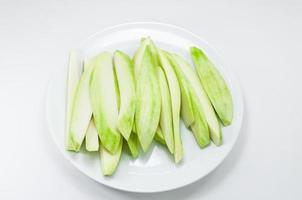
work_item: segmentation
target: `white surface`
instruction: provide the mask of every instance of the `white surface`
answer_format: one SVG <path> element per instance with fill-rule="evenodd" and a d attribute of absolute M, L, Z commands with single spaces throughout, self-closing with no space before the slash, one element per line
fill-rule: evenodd
<path fill-rule="evenodd" d="M 226 67 L 214 50 L 205 42 L 191 33 L 183 29 L 168 24 L 150 23 L 133 23 L 119 25 L 94 34 L 78 49 L 80 58 L 88 59 L 103 51 L 108 51 L 112 53 L 117 49 L 122 51 L 133 57 L 134 53 L 139 45 L 140 38 L 150 36 L 159 47 L 171 52 L 177 53 L 190 61 L 191 59 L 188 52 L 189 46 L 199 46 L 215 64 L 226 80 L 232 95 L 234 107 L 234 117 L 231 125 L 222 128 L 223 139 L 223 143 L 219 148 L 212 144 L 205 148 L 200 150 L 191 132 L 181 123 L 180 129 L 184 151 L 184 157 L 181 163 L 176 165 L 166 148 L 159 144 L 153 143 L 148 152 L 142 154 L 136 159 L 131 159 L 127 154 L 123 154 L 118 168 L 113 177 L 103 177 L 100 168 L 100 159 L 98 154 L 94 154 L 84 151 L 76 154 L 65 150 L 64 140 L 66 127 L 64 122 L 66 107 L 67 69 L 66 62 L 61 63 L 61 68 L 51 82 L 47 95 L 46 115 L 51 134 L 58 147 L 62 153 L 75 167 L 94 180 L 108 186 L 126 191 L 139 192 L 154 192 L 165 191 L 181 187 L 189 184 L 204 177 L 216 168 L 225 158 L 233 147 L 238 138 L 243 116 L 243 103 L 241 91 L 237 81 L 230 71 Z"/>
<path fill-rule="evenodd" d="M 301 199 L 302 195 L 301 185 L 302 171 L 302 122 L 301 62 L 302 42 L 302 2 L 284 1 L 250 1 L 245 3 L 232 1 L 219 2 L 183 1 L 170 0 L 166 1 L 120 1 L 121 5 L 116 1 L 89 1 L 7 1 L 1 0 L 0 5 L 0 112 L 1 129 L 0 199 L 111 199 L 211 199 Z M 47 130 L 45 116 L 45 95 L 48 82 L 61 63 L 66 59 L 69 48 L 94 32 L 108 26 L 134 20 L 157 20 L 185 27 L 209 41 L 220 53 L 222 58 L 237 75 L 240 79 L 245 100 L 245 113 L 242 134 L 230 155 L 221 166 L 203 180 L 179 190 L 150 195 L 126 193 L 110 189 L 95 182 L 79 172 L 65 160 L 56 148 Z"/>

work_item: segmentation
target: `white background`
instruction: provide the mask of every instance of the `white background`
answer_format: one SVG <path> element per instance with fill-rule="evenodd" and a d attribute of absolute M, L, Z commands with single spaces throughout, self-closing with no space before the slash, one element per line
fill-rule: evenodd
<path fill-rule="evenodd" d="M 0 199 L 126 199 L 214 199 L 302 199 L 302 193 L 302 36 L 302 2 L 285 1 L 207 1 L 150 0 L 146 1 L 82 1 L 78 0 L 44 1 L 24 1 L 0 0 L 0 7 L 0 164 Z M 196 33 L 209 42 L 217 49 L 228 66 L 238 76 L 244 95 L 246 111 L 241 135 L 233 150 L 221 166 L 203 180 L 178 190 L 155 194 L 136 194 L 123 192 L 108 188 L 93 181 L 86 177 L 69 164 L 58 151 L 50 136 L 45 119 L 45 102 L 47 86 L 59 67 L 63 67 L 66 62 L 69 50 L 91 34 L 106 27 L 131 21 L 156 21 L 174 24 L 188 29 Z"/>

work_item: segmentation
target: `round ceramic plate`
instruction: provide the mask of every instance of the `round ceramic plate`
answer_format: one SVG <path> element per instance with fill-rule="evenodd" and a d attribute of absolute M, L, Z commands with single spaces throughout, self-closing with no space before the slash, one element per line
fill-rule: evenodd
<path fill-rule="evenodd" d="M 109 177 L 104 177 L 101 172 L 99 154 L 86 152 L 83 147 L 80 153 L 67 152 L 64 148 L 65 106 L 67 75 L 67 57 L 66 63 L 62 63 L 61 70 L 57 73 L 55 78 L 51 83 L 48 91 L 47 104 L 47 117 L 50 131 L 55 142 L 62 153 L 76 168 L 94 180 L 107 186 L 122 190 L 134 192 L 156 192 L 165 191 L 182 187 L 204 177 L 216 168 L 230 152 L 238 137 L 242 121 L 243 111 L 243 102 L 239 86 L 231 73 L 227 69 L 216 53 L 207 43 L 197 36 L 190 32 L 181 28 L 171 25 L 156 23 L 130 23 L 112 27 L 97 33 L 93 35 L 80 45 L 78 49 L 80 53 L 81 58 L 85 59 L 105 50 L 112 52 L 118 49 L 133 57 L 134 51 L 139 47 L 139 42 L 142 37 L 150 36 L 158 46 L 169 51 L 180 54 L 190 62 L 189 47 L 193 45 L 199 47 L 204 50 L 209 57 L 215 64 L 225 79 L 230 89 L 233 98 L 234 108 L 234 116 L 233 123 L 227 127 L 223 127 L 223 145 L 216 147 L 213 143 L 204 149 L 200 149 L 196 143 L 192 134 L 181 122 L 180 127 L 184 150 L 184 160 L 178 165 L 174 163 L 173 158 L 163 146 L 154 142 L 147 153 L 141 153 L 138 159 L 132 159 L 128 154 L 124 152 L 117 170 L 113 176 Z"/>

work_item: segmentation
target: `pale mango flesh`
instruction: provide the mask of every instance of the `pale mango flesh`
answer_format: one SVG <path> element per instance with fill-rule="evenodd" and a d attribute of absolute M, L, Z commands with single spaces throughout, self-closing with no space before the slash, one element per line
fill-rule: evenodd
<path fill-rule="evenodd" d="M 118 150 L 120 143 L 121 139 L 121 135 L 117 129 L 118 113 L 118 105 L 114 74 L 111 53 L 105 52 L 97 55 L 94 65 L 94 69 L 91 75 L 90 86 L 90 96 L 93 113 L 94 120 L 98 133 L 100 139 L 103 147 L 107 149 L 110 153 L 114 153 Z"/>
<path fill-rule="evenodd" d="M 70 130 L 70 126 L 74 101 L 75 94 L 77 89 L 78 82 L 79 82 L 82 70 L 82 66 L 79 58 L 78 53 L 76 50 L 71 50 L 69 56 L 67 85 L 66 106 L 66 120 L 65 125 L 66 123 L 65 130 L 65 146 L 66 150 L 70 150 L 75 151 L 79 148 L 74 143 L 73 137 L 71 135 Z"/>
<path fill-rule="evenodd" d="M 173 63 L 174 68 L 177 74 L 179 79 L 182 79 L 186 81 L 187 85 L 190 89 L 192 96 L 194 96 L 197 107 L 197 108 L 201 108 L 199 112 L 202 112 L 205 119 L 207 123 L 212 141 L 217 145 L 221 145 L 222 143 L 222 139 L 221 128 L 215 112 L 200 82 L 198 77 L 194 72 L 193 68 L 182 58 L 176 54 L 171 54 L 170 59 Z M 208 133 L 203 133 L 206 134 Z"/>
<path fill-rule="evenodd" d="M 113 174 L 116 170 L 120 160 L 122 154 L 122 150 L 123 142 L 122 138 L 119 138 L 122 140 L 118 142 L 118 146 L 116 151 L 115 153 L 111 153 L 105 148 L 101 145 L 100 150 L 101 166 L 102 172 L 104 176 L 109 176 Z"/>
<path fill-rule="evenodd" d="M 74 96 L 71 114 L 71 117 L 69 129 L 69 150 L 78 151 L 79 151 L 85 137 L 86 132 L 90 122 L 92 114 L 92 110 L 90 101 L 89 86 L 90 77 L 93 66 L 91 65 L 86 65 L 85 69 L 77 85 L 77 87 Z"/>
<path fill-rule="evenodd" d="M 224 125 L 226 126 L 231 124 L 233 117 L 233 106 L 232 97 L 228 87 L 224 79 L 215 66 L 208 58 L 202 50 L 196 47 L 191 47 L 190 49 L 192 58 L 195 65 L 196 70 L 204 89 L 206 92 L 217 114 Z"/>
<path fill-rule="evenodd" d="M 134 119 L 136 104 L 135 86 L 134 73 L 134 68 L 131 59 L 127 55 L 120 51 L 116 51 L 114 55 L 114 63 L 117 80 L 119 91 L 119 96 L 120 100 L 119 111 L 117 126 L 118 129 L 126 140 L 128 140 L 134 123 Z"/>
<path fill-rule="evenodd" d="M 94 124 L 93 118 L 92 118 L 89 125 L 85 136 L 86 150 L 90 152 L 98 151 L 99 149 L 99 142 L 98 133 L 96 128 Z"/>
<path fill-rule="evenodd" d="M 161 104 L 161 98 L 159 93 L 159 88 L 157 76 L 153 58 L 151 52 L 149 45 L 148 44 L 144 50 L 143 56 L 141 60 L 142 61 L 139 67 L 138 77 L 136 77 L 136 106 L 135 121 L 137 134 L 141 145 L 143 150 L 147 151 L 152 141 L 159 123 Z"/>
<path fill-rule="evenodd" d="M 159 81 L 161 98 L 161 102 L 162 108 L 161 106 L 160 124 L 161 130 L 163 134 L 165 141 L 170 152 L 173 154 L 174 150 L 174 138 L 173 129 L 172 112 L 171 99 L 169 89 L 165 75 L 163 71 L 160 67 L 157 67 L 157 73 Z"/>
<path fill-rule="evenodd" d="M 160 64 L 161 62 L 161 66 L 165 73 L 167 80 L 171 97 L 172 113 L 173 130 L 174 138 L 174 159 L 176 163 L 179 163 L 183 158 L 183 147 L 181 139 L 180 130 L 179 125 L 180 127 L 180 115 L 181 99 L 180 88 L 179 83 L 177 77 L 169 60 L 164 53 L 164 52 L 159 49 L 158 49 Z"/>

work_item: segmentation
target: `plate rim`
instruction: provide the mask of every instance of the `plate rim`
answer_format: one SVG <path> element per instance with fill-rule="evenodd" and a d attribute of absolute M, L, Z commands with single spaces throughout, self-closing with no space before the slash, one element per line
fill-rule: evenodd
<path fill-rule="evenodd" d="M 203 174 L 196 176 L 188 181 L 184 181 L 176 186 L 168 187 L 162 189 L 138 190 L 133 189 L 113 184 L 109 182 L 103 181 L 89 175 L 86 171 L 81 169 L 67 154 L 67 152 L 60 147 L 60 145 L 54 137 L 54 131 L 51 125 L 49 117 L 49 100 L 50 92 L 52 85 L 51 83 L 53 80 L 49 82 L 47 89 L 46 102 L 46 116 L 47 124 L 48 128 L 51 133 L 51 136 L 58 149 L 69 162 L 79 171 L 96 182 L 108 187 L 119 190 L 128 192 L 139 193 L 155 193 L 168 191 L 175 190 L 194 183 L 202 179 L 208 175 L 216 169 L 227 158 L 237 142 L 242 128 L 244 113 L 244 101 L 242 91 L 239 80 L 234 72 L 229 70 L 229 69 L 223 60 L 220 59 L 221 57 L 217 49 L 215 48 L 205 40 L 201 38 L 201 37 L 185 28 L 176 25 L 165 23 L 153 21 L 139 21 L 137 22 L 131 22 L 123 23 L 108 27 L 100 30 L 90 35 L 85 39 L 81 41 L 76 49 L 81 49 L 87 43 L 92 39 L 100 34 L 103 34 L 109 31 L 130 26 L 160 26 L 173 29 L 177 31 L 180 31 L 202 42 L 222 61 L 223 67 L 222 67 L 232 82 L 233 90 L 237 91 L 238 106 L 240 111 L 239 122 L 238 130 L 235 131 L 239 132 L 235 135 L 234 141 L 231 145 L 231 147 L 226 150 L 222 159 L 218 162 L 210 169 L 209 169 Z"/>

